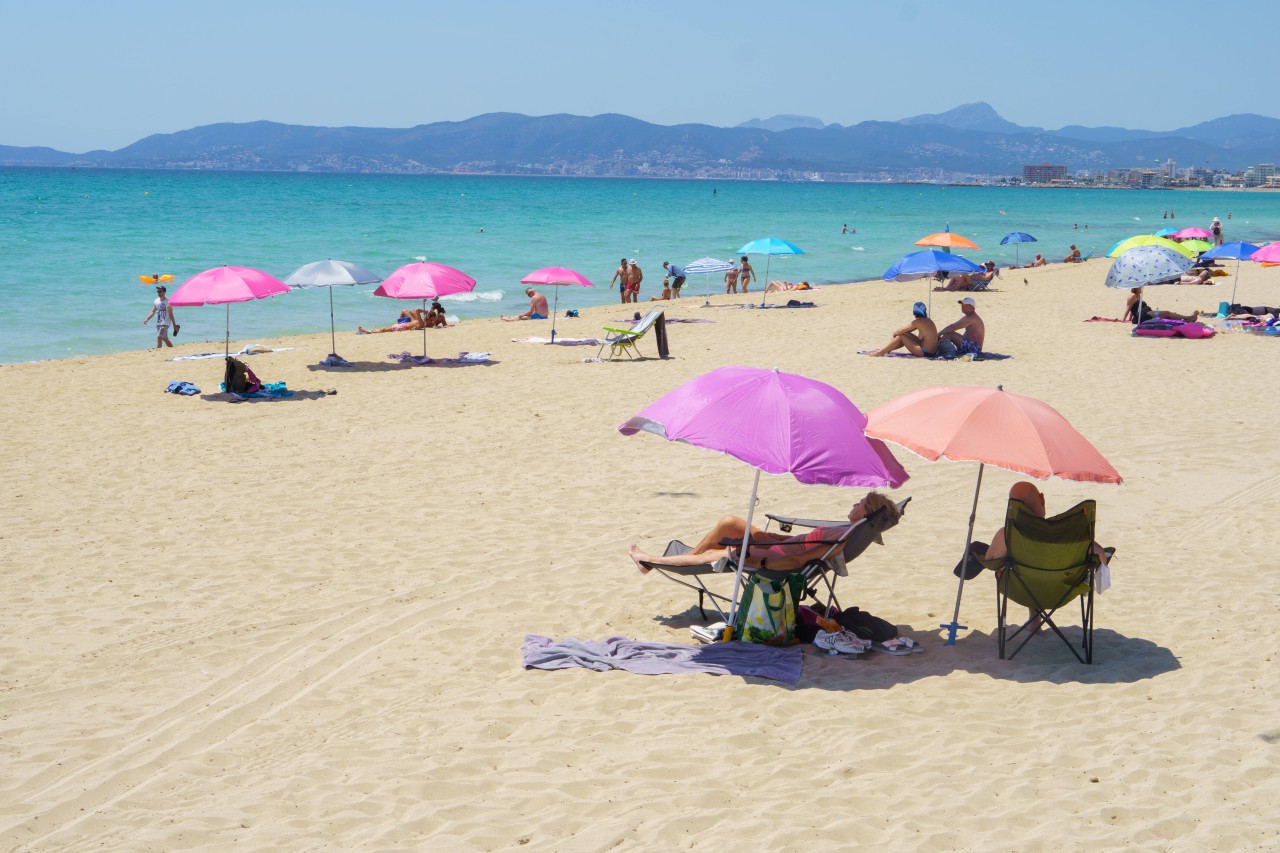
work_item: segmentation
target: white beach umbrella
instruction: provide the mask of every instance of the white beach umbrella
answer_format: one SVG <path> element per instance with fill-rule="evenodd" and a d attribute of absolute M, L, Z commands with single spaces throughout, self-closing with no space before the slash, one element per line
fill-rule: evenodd
<path fill-rule="evenodd" d="M 298 268 L 285 279 L 285 283 L 293 287 L 304 288 L 324 287 L 329 288 L 329 296 L 331 320 L 331 358 L 339 359 L 336 353 L 336 341 L 332 289 L 336 286 L 351 286 L 376 283 L 382 281 L 380 277 L 353 263 L 328 259 L 323 261 L 312 262 Z"/>

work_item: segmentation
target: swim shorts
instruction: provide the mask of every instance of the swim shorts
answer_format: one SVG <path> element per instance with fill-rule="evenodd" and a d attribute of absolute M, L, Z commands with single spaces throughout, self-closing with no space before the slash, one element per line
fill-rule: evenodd
<path fill-rule="evenodd" d="M 626 292 L 637 293 L 639 292 L 639 284 L 627 284 L 625 288 Z"/>
<path fill-rule="evenodd" d="M 538 313 L 532 313 L 528 319 L 535 320 L 547 319 L 547 317 Z"/>
<path fill-rule="evenodd" d="M 169 328 L 167 324 L 158 324 L 156 328 L 156 333 L 158 337 L 167 337 Z"/>
<path fill-rule="evenodd" d="M 682 276 L 674 279 L 672 283 L 672 289 L 678 289 L 682 287 L 686 280 L 686 278 Z"/>
<path fill-rule="evenodd" d="M 981 353 L 981 347 L 968 338 L 964 338 L 960 342 L 958 349 L 959 355 L 976 355 Z"/>

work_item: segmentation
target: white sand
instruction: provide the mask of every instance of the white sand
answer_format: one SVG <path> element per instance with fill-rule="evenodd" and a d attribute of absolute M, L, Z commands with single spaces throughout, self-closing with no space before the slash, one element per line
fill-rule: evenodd
<path fill-rule="evenodd" d="M 547 334 L 549 324 L 473 321 L 427 334 L 432 355 L 491 350 L 493 366 L 396 368 L 385 353 L 422 347 L 421 333 L 342 337 L 338 350 L 365 370 L 309 371 L 329 350 L 328 334 L 266 343 L 298 349 L 249 359 L 262 379 L 338 395 L 240 404 L 162 394 L 172 379 L 217 389 L 220 361 L 167 363 L 155 352 L 4 367 L 0 627 L 0 850 L 766 849 L 1009 850 L 1260 850 L 1280 847 L 1280 677 L 1276 663 L 1280 568 L 1274 547 L 1280 488 L 1275 376 L 1280 341 L 1235 333 L 1204 341 L 1134 340 L 1122 324 L 1080 322 L 1093 314 L 1120 315 L 1125 293 L 1103 289 L 1106 261 L 1006 274 L 978 302 L 989 328 L 988 349 L 1015 356 L 1006 362 L 946 363 L 858 357 L 906 321 L 924 283 L 818 288 L 811 311 L 710 310 L 696 297 L 671 304 L 671 315 L 716 321 L 669 326 L 673 359 L 583 364 L 596 349 L 511 343 L 512 336 Z M 924 655 L 843 660 L 807 653 L 797 688 L 727 677 L 524 671 L 518 663 L 524 634 L 687 641 L 695 596 L 657 576 L 636 573 L 625 550 L 697 535 L 720 513 L 744 511 L 752 471 L 733 459 L 614 427 L 677 384 L 726 363 L 777 367 L 832 382 L 866 411 L 906 391 L 935 384 L 993 384 L 1049 401 L 1086 434 L 1126 478 L 1120 488 L 1047 480 L 1050 511 L 1097 497 L 1100 539 L 1117 547 L 1113 590 L 1098 600 L 1096 665 L 1079 665 L 1056 640 L 1038 638 L 1011 662 L 997 660 L 991 578 L 967 585 L 959 644 L 945 647 L 936 626 L 949 620 L 977 465 L 927 462 L 901 450 L 913 499 L 907 518 L 841 582 L 842 600 L 892 620 L 927 646 Z M 763 478 L 761 509 L 837 518 L 861 492 Z M 1228 286 L 1150 289 L 1157 307 L 1187 312 L 1230 298 Z M 999 525 L 1012 473 L 988 468 L 978 515 L 982 538 Z M 616 305 L 557 322 L 559 335 L 585 337 L 632 312 Z M 1249 269 L 1247 302 L 1277 292 L 1278 271 Z M 958 316 L 954 295 L 933 296 L 941 322 Z"/>

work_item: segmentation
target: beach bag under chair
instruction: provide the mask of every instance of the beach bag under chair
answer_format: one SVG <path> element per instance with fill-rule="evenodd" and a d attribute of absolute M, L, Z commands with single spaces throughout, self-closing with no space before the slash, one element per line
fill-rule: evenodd
<path fill-rule="evenodd" d="M 735 621 L 734 639 L 744 642 L 772 645 L 789 645 L 797 640 L 796 632 L 799 622 L 798 603 L 803 593 L 804 581 L 798 572 L 778 573 L 760 569 L 745 581 Z"/>
<path fill-rule="evenodd" d="M 1095 573 L 1100 564 L 1092 549 L 1096 517 L 1096 501 L 1087 500 L 1052 518 L 1040 518 L 1018 500 L 1009 500 L 1004 528 L 1008 555 L 994 560 L 982 560 L 983 565 L 997 573 L 997 588 L 999 653 L 1001 659 L 1012 659 L 1037 632 L 1024 624 L 1006 636 L 1008 603 L 1012 601 L 1035 612 L 1035 619 L 1048 626 L 1082 663 L 1092 664 L 1093 646 Z M 1081 605 L 1082 640 L 1079 651 L 1052 619 L 1057 610 L 1078 597 Z M 1008 647 L 1021 634 L 1025 634 L 1018 646 L 1007 653 Z"/>

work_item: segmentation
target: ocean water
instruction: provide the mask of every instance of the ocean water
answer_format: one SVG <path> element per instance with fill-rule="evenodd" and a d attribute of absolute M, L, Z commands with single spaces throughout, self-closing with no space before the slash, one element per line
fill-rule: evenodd
<path fill-rule="evenodd" d="M 1280 196 L 1258 192 L 1140 191 L 756 182 L 34 169 L 0 169 L 0 364 L 145 349 L 155 343 L 153 330 L 142 326 L 155 292 L 137 281 L 140 274 L 174 274 L 170 291 L 201 270 L 225 264 L 255 267 L 282 278 L 303 263 L 328 258 L 354 261 L 382 275 L 421 257 L 457 267 L 478 280 L 475 293 L 447 300 L 447 310 L 461 319 L 516 313 L 528 307 L 519 278 L 539 267 L 561 264 L 587 275 L 596 288 L 559 288 L 559 310 L 620 301 L 607 286 L 620 257 L 637 258 L 645 273 L 642 300 L 660 292 L 664 259 L 680 264 L 705 256 L 731 259 L 739 247 L 758 236 L 777 236 L 800 246 L 805 255 L 751 258 L 759 276 L 822 284 L 876 279 L 919 238 L 948 226 L 983 247 L 963 254 L 975 260 L 1028 261 L 1038 250 L 1051 260 L 1061 260 L 1071 243 L 1100 257 L 1119 239 L 1170 225 L 1207 227 L 1213 215 L 1223 219 L 1226 239 L 1261 241 L 1280 237 Z M 315 289 L 230 307 L 232 347 L 268 336 L 329 330 L 328 290 Z M 334 289 L 338 335 L 350 335 L 357 325 L 388 325 L 403 306 L 364 287 Z M 175 309 L 182 331 L 178 342 L 222 341 L 227 314 L 223 306 Z M 723 290 L 722 279 L 693 277 L 684 288 L 686 299 Z M 1035 244 L 998 245 L 1004 235 L 1016 229 L 1038 237 Z"/>

